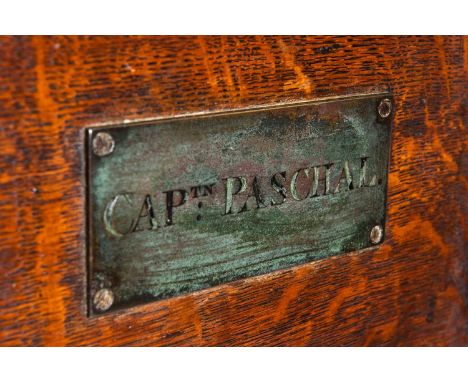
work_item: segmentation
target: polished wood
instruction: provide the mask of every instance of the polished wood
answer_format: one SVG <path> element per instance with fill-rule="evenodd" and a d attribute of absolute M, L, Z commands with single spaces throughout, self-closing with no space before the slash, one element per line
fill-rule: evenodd
<path fill-rule="evenodd" d="M 465 217 L 467 213 L 466 103 L 468 55 L 468 37 L 254 37 L 0 37 L 0 345 L 468 345 L 468 285 Z M 348 254 L 174 298 L 89 319 L 86 314 L 86 264 L 83 129 L 87 127 L 188 114 L 244 108 L 390 90 L 394 95 L 396 108 L 389 179 L 386 241 L 378 247 Z"/>

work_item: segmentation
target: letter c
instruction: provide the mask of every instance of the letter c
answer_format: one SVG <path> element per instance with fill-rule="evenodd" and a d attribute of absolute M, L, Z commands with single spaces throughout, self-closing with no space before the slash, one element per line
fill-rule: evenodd
<path fill-rule="evenodd" d="M 128 233 L 132 230 L 133 225 L 133 221 L 130 221 L 129 228 L 125 232 L 121 232 L 117 230 L 114 226 L 112 218 L 117 204 L 120 198 L 122 198 L 126 201 L 128 205 L 132 205 L 131 204 L 128 198 L 128 194 L 118 194 L 107 204 L 104 213 L 104 222 L 106 230 L 113 235 L 117 237 L 120 237 Z"/>

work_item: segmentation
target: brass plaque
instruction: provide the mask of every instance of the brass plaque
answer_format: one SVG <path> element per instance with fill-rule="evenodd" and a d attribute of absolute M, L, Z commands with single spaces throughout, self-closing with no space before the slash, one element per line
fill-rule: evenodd
<path fill-rule="evenodd" d="M 392 110 L 390 95 L 380 94 L 265 109 L 162 120 L 143 124 L 87 129 L 89 272 L 88 278 L 90 313 L 93 314 L 187 293 L 231 281 L 262 274 L 338 254 L 362 249 L 381 242 L 384 235 L 387 180 Z"/>

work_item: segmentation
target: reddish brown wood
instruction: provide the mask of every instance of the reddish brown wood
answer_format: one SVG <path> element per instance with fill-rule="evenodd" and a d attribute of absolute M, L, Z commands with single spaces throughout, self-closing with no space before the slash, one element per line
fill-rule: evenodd
<path fill-rule="evenodd" d="M 460 37 L 177 37 L 2 37 L 0 43 L 0 345 L 468 345 L 468 285 L 465 217 L 467 213 L 466 101 L 468 54 L 468 38 Z M 95 318 L 85 317 L 85 235 L 83 165 L 83 128 L 96 125 L 314 99 L 322 97 L 365 93 L 389 89 L 394 93 L 396 105 L 389 183 L 387 235 L 385 243 L 377 248 L 349 254 L 175 298 Z"/>

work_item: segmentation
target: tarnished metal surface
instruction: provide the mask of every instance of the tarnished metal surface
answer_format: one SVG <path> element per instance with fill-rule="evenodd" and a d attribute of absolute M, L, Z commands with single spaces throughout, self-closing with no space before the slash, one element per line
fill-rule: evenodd
<path fill-rule="evenodd" d="M 392 100 L 388 95 L 375 95 L 269 109 L 158 121 L 143 125 L 88 129 L 89 291 L 91 313 L 100 313 L 103 309 L 93 309 L 93 296 L 103 289 L 111 291 L 113 298 L 110 310 L 202 289 L 222 283 L 264 273 L 341 253 L 365 248 L 371 245 L 371 229 L 376 226 L 385 227 L 385 206 L 390 138 L 391 115 L 382 116 L 378 109 L 383 99 Z M 110 135 L 113 145 L 108 155 L 99 156 L 93 148 L 93 137 L 104 132 Z"/>

